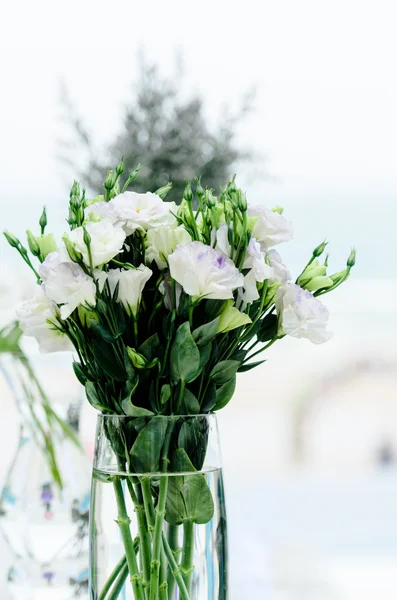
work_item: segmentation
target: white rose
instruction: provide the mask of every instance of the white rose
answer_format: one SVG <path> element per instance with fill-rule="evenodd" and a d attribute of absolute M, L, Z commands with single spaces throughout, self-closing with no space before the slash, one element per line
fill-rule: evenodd
<path fill-rule="evenodd" d="M 275 302 L 281 328 L 280 333 L 284 333 L 299 338 L 306 338 L 316 344 L 324 343 L 329 340 L 332 336 L 331 332 L 326 331 L 329 317 L 329 313 L 325 306 L 309 292 L 297 285 L 292 283 L 287 283 L 278 289 Z"/>
<path fill-rule="evenodd" d="M 159 269 L 165 269 L 167 266 L 167 260 L 169 255 L 176 249 L 177 245 L 191 243 L 191 238 L 189 234 L 183 226 L 177 227 L 156 227 L 148 230 L 146 241 L 146 251 L 145 258 L 147 263 L 150 264 L 154 259 Z"/>
<path fill-rule="evenodd" d="M 90 246 L 92 261 L 92 266 L 95 267 L 102 265 L 108 262 L 122 251 L 123 244 L 127 235 L 120 226 L 114 226 L 109 220 L 105 220 L 98 222 L 88 222 L 85 228 L 91 239 Z M 83 227 L 78 227 L 70 232 L 68 236 L 70 240 L 74 245 L 75 249 L 82 254 L 84 262 L 88 267 L 90 265 L 87 245 L 84 242 L 84 231 Z"/>
<path fill-rule="evenodd" d="M 158 195 L 149 192 L 142 194 L 134 192 L 124 192 L 111 200 L 109 204 L 111 205 L 112 215 L 116 217 L 117 221 L 124 229 L 127 235 L 134 233 L 138 229 L 144 231 L 155 227 L 166 226 L 172 226 L 176 224 L 176 219 L 172 213 L 176 214 L 177 210 L 177 205 L 173 202 L 164 202 Z"/>
<path fill-rule="evenodd" d="M 96 286 L 94 280 L 84 272 L 79 265 L 71 262 L 60 262 L 59 252 L 55 252 L 50 254 L 39 268 L 39 272 L 42 279 L 45 292 L 50 299 L 60 305 L 60 312 L 62 320 L 68 318 L 73 311 L 81 304 L 86 304 L 95 305 L 96 301 Z M 100 289 L 103 287 L 107 274 L 95 269 L 94 275 L 99 284 Z"/>
<path fill-rule="evenodd" d="M 177 247 L 175 251 L 168 257 L 171 277 L 177 281 L 183 288 L 185 293 L 193 297 L 204 297 L 208 299 L 224 299 L 233 298 L 233 291 L 243 285 L 244 278 L 235 266 L 233 261 L 217 250 L 200 242 L 194 241 L 189 244 Z"/>
<path fill-rule="evenodd" d="M 276 250 L 270 249 L 267 254 L 271 267 L 273 271 L 273 278 L 271 282 L 273 283 L 277 281 L 281 283 L 285 283 L 291 280 L 291 275 L 289 270 L 282 262 L 280 254 Z"/>
<path fill-rule="evenodd" d="M 57 308 L 56 304 L 47 297 L 42 287 L 37 287 L 33 296 L 22 304 L 16 312 L 20 327 L 26 336 L 34 337 L 38 341 L 41 353 L 73 350 L 73 347 L 68 337 L 55 328 L 55 324 L 59 326 Z"/>
<path fill-rule="evenodd" d="M 260 243 L 262 248 L 266 249 L 284 242 L 290 241 L 293 237 L 293 232 L 291 223 L 281 215 L 278 213 L 261 206 L 253 207 L 249 206 L 247 212 L 248 217 L 254 222 L 252 232 L 253 237 Z"/>
<path fill-rule="evenodd" d="M 108 280 L 111 292 L 113 294 L 117 285 L 119 284 L 117 301 L 121 303 L 128 312 L 130 309 L 135 317 L 138 312 L 144 286 L 150 278 L 152 274 L 152 272 L 149 268 L 142 264 L 138 268 L 125 270 L 121 269 L 108 270 Z"/>

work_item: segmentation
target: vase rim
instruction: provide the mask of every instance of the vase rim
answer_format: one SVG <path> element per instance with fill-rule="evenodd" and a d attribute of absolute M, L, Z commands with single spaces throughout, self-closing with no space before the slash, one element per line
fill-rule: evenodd
<path fill-rule="evenodd" d="M 97 418 L 105 418 L 103 419 L 112 418 L 121 419 L 146 418 L 151 418 L 156 416 L 160 416 L 169 419 L 177 419 L 181 418 L 186 419 L 190 419 L 200 417 L 216 417 L 215 411 L 210 413 L 203 413 L 191 415 L 182 414 L 168 415 L 157 414 L 149 415 L 143 415 L 140 417 L 133 417 L 128 415 L 110 414 L 105 414 L 99 413 Z"/>

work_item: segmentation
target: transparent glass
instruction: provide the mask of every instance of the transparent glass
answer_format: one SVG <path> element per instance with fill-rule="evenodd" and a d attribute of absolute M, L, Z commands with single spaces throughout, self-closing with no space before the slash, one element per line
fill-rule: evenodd
<path fill-rule="evenodd" d="M 90 515 L 90 600 L 228 600 L 226 517 L 221 459 L 216 415 L 197 415 L 193 416 L 174 416 L 130 417 L 98 416 Z"/>
<path fill-rule="evenodd" d="M 40 400 L 32 396 L 25 399 L 24 394 L 30 389 L 25 370 L 20 368 L 20 364 L 11 357 L 2 356 L 0 360 L 0 388 L 5 396 L 13 399 L 18 409 L 20 418 L 19 438 L 0 492 L 0 530 L 7 543 L 10 558 L 7 570 L 7 588 L 14 600 L 69 600 L 76 598 L 83 600 L 88 597 L 88 518 L 90 498 L 90 480 L 91 464 L 88 458 L 69 438 L 60 433 L 53 437 L 54 452 L 63 483 L 62 490 L 54 481 L 41 440 L 37 435 L 38 423 L 34 423 L 27 403 L 33 408 L 35 416 L 40 417 Z M 79 423 L 81 400 L 70 403 L 65 419 L 77 436 Z M 45 428 L 45 418 L 40 425 Z M 61 415 L 62 408 L 57 406 Z"/>

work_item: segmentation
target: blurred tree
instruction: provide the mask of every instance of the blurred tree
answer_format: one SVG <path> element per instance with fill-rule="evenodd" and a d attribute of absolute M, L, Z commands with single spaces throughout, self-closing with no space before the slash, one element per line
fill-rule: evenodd
<path fill-rule="evenodd" d="M 247 93 L 242 100 L 242 107 L 233 115 L 225 108 L 215 132 L 212 130 L 205 116 L 202 98 L 196 95 L 184 99 L 182 91 L 185 74 L 178 60 L 176 76 L 162 77 L 156 65 L 147 63 L 144 57 L 140 55 L 138 80 L 133 86 L 133 94 L 129 103 L 125 105 L 120 132 L 106 148 L 96 150 L 91 136 L 72 103 L 65 85 L 62 86 L 62 103 L 65 109 L 67 125 L 72 128 L 73 143 L 60 142 L 60 160 L 68 165 L 84 184 L 97 193 L 102 193 L 108 166 L 116 165 L 123 155 L 125 163 L 125 178 L 140 162 L 143 166 L 134 185 L 135 191 L 154 191 L 171 181 L 174 186 L 166 199 L 180 203 L 186 180 L 197 175 L 201 176 L 202 185 L 217 189 L 232 176 L 234 166 L 238 161 L 247 160 L 253 157 L 252 152 L 239 149 L 235 141 L 236 128 L 252 109 L 253 92 Z M 85 150 L 88 157 L 86 165 L 82 168 L 76 161 L 76 151 Z"/>

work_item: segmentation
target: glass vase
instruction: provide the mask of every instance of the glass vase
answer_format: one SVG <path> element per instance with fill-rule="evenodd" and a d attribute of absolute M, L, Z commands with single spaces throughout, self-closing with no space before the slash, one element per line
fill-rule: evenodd
<path fill-rule="evenodd" d="M 90 600 L 228 600 L 226 517 L 222 470 L 216 415 L 128 417 L 98 416 L 91 499 L 90 518 Z"/>
<path fill-rule="evenodd" d="M 16 404 L 20 420 L 18 441 L 0 492 L 0 530 L 7 544 L 9 557 L 6 575 L 8 592 L 14 600 L 69 600 L 76 598 L 83 600 L 88 597 L 88 523 L 91 467 L 89 459 L 68 436 L 59 432 L 52 438 L 54 454 L 62 481 L 62 489 L 56 484 L 41 438 L 37 435 L 38 427 L 45 428 L 45 420 L 35 424 L 33 417 L 40 418 L 40 400 L 32 396 L 28 399 L 23 398 L 29 387 L 25 372 L 13 358 L 3 356 L 0 363 L 0 387 L 5 397 L 9 396 Z M 81 399 L 70 403 L 66 413 L 61 416 L 76 436 L 78 432 L 81 404 Z M 58 414 L 62 414 L 62 407 L 58 407 Z M 31 404 L 35 404 L 33 413 Z"/>

